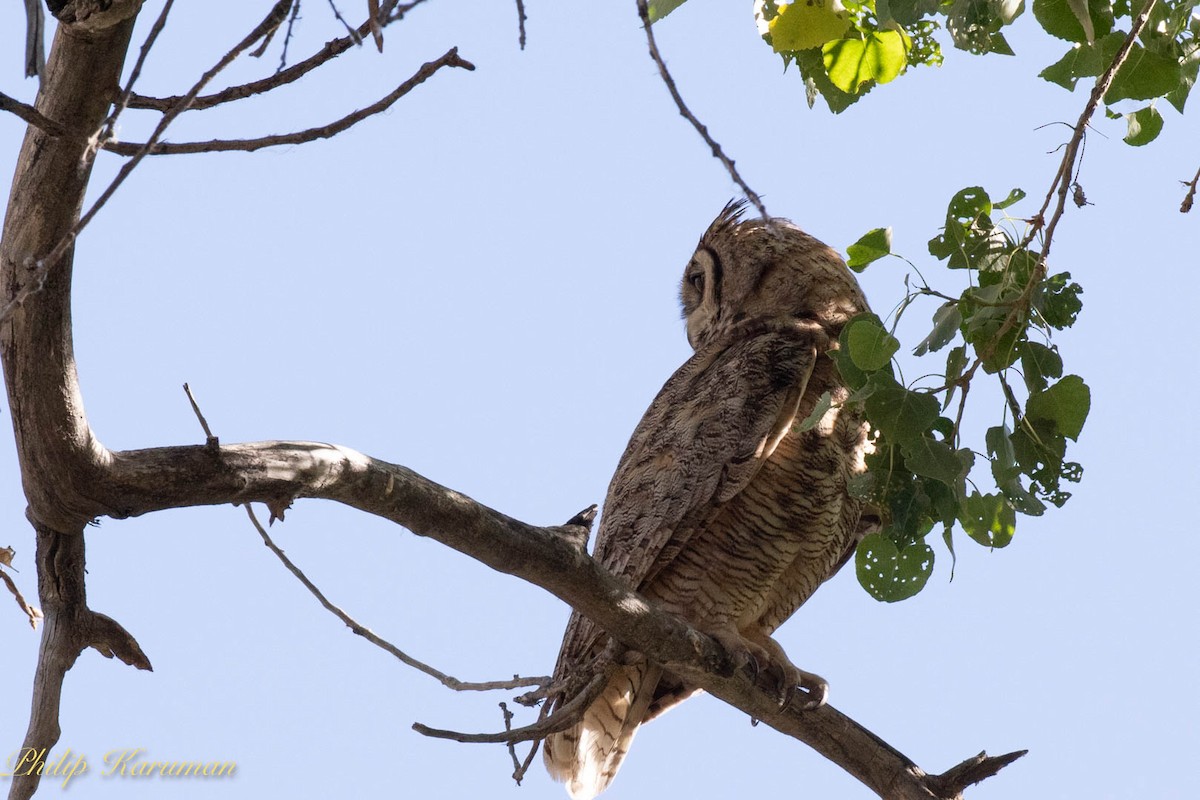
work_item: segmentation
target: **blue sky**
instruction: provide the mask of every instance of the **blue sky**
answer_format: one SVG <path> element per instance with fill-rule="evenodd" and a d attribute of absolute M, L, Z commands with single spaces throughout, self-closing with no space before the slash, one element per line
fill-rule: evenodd
<path fill-rule="evenodd" d="M 677 307 L 677 282 L 699 234 L 736 189 L 671 103 L 648 56 L 633 4 L 528 4 L 528 49 L 519 52 L 513 5 L 430 2 L 387 31 L 384 55 L 365 47 L 274 96 L 183 117 L 168 140 L 253 136 L 322 124 L 373 101 L 454 44 L 478 70 L 440 72 L 391 110 L 330 141 L 269 151 L 146 159 L 79 242 L 75 277 L 76 352 L 88 414 L 100 438 L 114 450 L 204 441 L 180 385 L 188 381 L 222 442 L 280 438 L 334 441 L 409 467 L 529 523 L 557 524 L 601 498 L 627 438 L 652 396 L 689 353 Z M 1086 476 L 1066 508 L 1021 523 L 1010 547 L 991 553 L 960 536 L 954 582 L 944 547 L 928 589 L 904 604 L 876 604 L 847 572 L 825 586 L 777 635 L 795 663 L 830 680 L 831 702 L 933 772 L 975 753 L 1030 748 L 1030 755 L 968 797 L 1195 798 L 1196 692 L 1197 541 L 1187 509 L 1196 487 L 1193 348 L 1200 220 L 1176 210 L 1200 156 L 1197 121 L 1168 110 L 1161 140 L 1140 150 L 1122 144 L 1123 124 L 1100 119 L 1088 142 L 1081 179 L 1093 206 L 1067 209 L 1051 264 L 1084 284 L 1084 312 L 1074 329 L 1056 338 L 1068 368 L 1092 386 L 1092 413 L 1074 454 Z M 504 748 L 424 740 L 409 725 L 498 730 L 504 695 L 453 694 L 349 634 L 267 552 L 240 509 L 217 506 L 102 523 L 88 533 L 89 602 L 137 635 L 156 671 L 144 674 L 86 651 L 67 677 L 61 743 L 97 766 L 107 751 L 143 747 L 155 759 L 236 760 L 237 778 L 219 782 L 79 778 L 65 793 L 96 798 L 232 798 L 357 796 L 566 797 L 537 767 L 517 790 Z M 1053 154 L 1086 100 L 1035 78 L 1067 48 L 1042 36 L 1028 13 L 1016 23 L 1017 59 L 947 53 L 946 66 L 907 74 L 839 117 L 805 107 L 802 85 L 757 38 L 749 4 L 693 0 L 659 26 L 658 37 L 683 94 L 770 208 L 842 250 L 870 228 L 891 225 L 900 251 L 936 286 L 959 286 L 925 251 L 955 190 L 981 184 L 999 197 L 1018 185 L 1031 195 L 1013 214 L 1031 214 L 1058 166 Z M 327 503 L 298 501 L 273 536 L 335 602 L 409 653 L 465 680 L 549 671 L 569 609 L 551 596 L 387 523 Z M 703 696 L 644 728 L 607 799 L 791 792 L 810 797 L 864 799 L 868 791 L 808 749 Z M 264 14 L 265 4 L 178 4 L 138 87 L 147 94 L 180 94 Z M 38 641 L 12 604 L 0 604 L 0 675 L 8 686 L 0 718 L 0 757 L 20 747 Z M 21 587 L 34 594 L 33 546 L 10 435 L 0 437 L 0 544 L 16 547 Z M 21 8 L 0 5 L 5 54 L 0 90 L 30 100 L 35 86 L 20 79 Z M 903 296 L 903 261 L 874 264 L 861 280 L 876 311 L 886 315 Z M 342 32 L 324 3 L 308 2 L 293 53 L 299 58 Z M 0 174 L 11 175 L 24 126 L 0 118 Z M 967 416 L 978 437 L 1003 411 L 983 390 Z M 901 335 L 915 345 L 935 304 L 910 310 Z M 119 132 L 131 142 L 147 135 L 154 117 L 128 113 Z M 274 54 L 229 71 L 233 83 L 273 68 Z M 98 194 L 120 161 L 104 154 L 92 184 Z M 903 354 L 905 375 L 936 370 Z M 159 9 L 144 10 L 135 47 Z"/>

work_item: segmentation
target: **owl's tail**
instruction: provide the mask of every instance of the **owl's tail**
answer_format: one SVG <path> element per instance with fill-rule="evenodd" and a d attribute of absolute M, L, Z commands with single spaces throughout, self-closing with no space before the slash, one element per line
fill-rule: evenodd
<path fill-rule="evenodd" d="M 661 666 L 643 663 L 619 668 L 611 677 L 601 694 L 587 709 L 578 723 L 567 730 L 547 737 L 544 747 L 544 760 L 552 778 L 565 783 L 572 800 L 590 800 L 608 787 L 622 764 L 637 730 L 645 716 L 662 673 Z"/>

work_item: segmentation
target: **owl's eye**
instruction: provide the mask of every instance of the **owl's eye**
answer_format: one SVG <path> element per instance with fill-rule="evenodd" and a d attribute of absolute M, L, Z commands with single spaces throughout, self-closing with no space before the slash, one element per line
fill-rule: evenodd
<path fill-rule="evenodd" d="M 687 280 L 699 294 L 703 294 L 704 288 L 704 274 L 698 271 L 688 276 Z"/>

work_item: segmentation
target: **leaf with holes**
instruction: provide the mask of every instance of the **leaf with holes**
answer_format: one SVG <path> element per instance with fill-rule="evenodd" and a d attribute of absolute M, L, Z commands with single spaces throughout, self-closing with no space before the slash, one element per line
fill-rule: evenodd
<path fill-rule="evenodd" d="M 886 602 L 894 602 L 910 598 L 922 590 L 932 572 L 934 557 L 932 549 L 925 542 L 918 542 L 899 550 L 891 540 L 882 534 L 870 534 L 861 542 L 856 551 L 856 572 L 860 583 L 874 599 Z"/>

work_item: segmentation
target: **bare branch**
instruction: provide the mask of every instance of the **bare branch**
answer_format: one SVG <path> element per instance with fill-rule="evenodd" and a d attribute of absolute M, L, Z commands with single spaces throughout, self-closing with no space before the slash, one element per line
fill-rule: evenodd
<path fill-rule="evenodd" d="M 719 160 L 750 202 L 764 219 L 770 218 L 759 195 L 750 188 L 737 171 L 734 162 L 724 152 L 720 145 L 712 138 L 707 129 L 695 116 L 685 104 L 675 84 L 657 47 L 651 24 L 646 0 L 637 0 L 638 11 L 647 39 L 651 56 L 658 67 L 661 76 L 682 116 L 689 121 L 705 142 L 711 149 L 713 156 Z"/>
<path fill-rule="evenodd" d="M 990 758 L 985 751 L 967 759 L 938 776 L 929 776 L 928 781 L 934 788 L 935 793 L 940 797 L 959 797 L 964 789 L 998 773 L 1002 769 L 1027 754 L 1028 750 L 1021 750 Z"/>
<path fill-rule="evenodd" d="M 168 126 L 187 106 L 203 87 L 242 53 L 265 35 L 267 31 L 277 26 L 295 0 L 277 0 L 272 9 L 260 24 L 199 79 L 190 92 L 174 107 L 164 115 L 148 140 L 118 172 L 114 178 L 88 210 L 74 224 L 45 257 L 39 260 L 36 266 L 37 277 L 27 282 L 6 306 L 0 310 L 0 322 L 6 320 L 29 296 L 43 288 L 46 278 L 72 245 L 79 234 L 90 222 L 154 145 Z"/>
<path fill-rule="evenodd" d="M 14 114 L 25 122 L 38 128 L 53 137 L 60 137 L 69 136 L 70 132 L 61 124 L 43 115 L 35 108 L 0 92 L 0 111 L 6 111 Z"/>
<path fill-rule="evenodd" d="M 414 723 L 411 728 L 420 734 L 433 738 L 447 739 L 463 743 L 502 744 L 514 745 L 521 742 L 541 740 L 554 733 L 563 731 L 575 724 L 587 708 L 602 693 L 608 678 L 607 672 L 599 672 L 591 679 L 582 692 L 565 705 L 531 725 L 514 729 L 507 726 L 510 717 L 506 715 L 506 731 L 492 734 L 475 734 L 431 728 L 420 723 Z"/>
<path fill-rule="evenodd" d="M 326 43 L 319 51 L 308 58 L 269 77 L 237 86 L 230 87 L 214 94 L 196 97 L 188 107 L 189 111 L 205 110 L 222 104 L 260 94 L 291 83 L 355 46 L 371 28 L 368 20 L 357 28 L 354 36 L 349 35 Z M 176 106 L 182 97 L 155 98 L 135 94 L 130 100 L 130 108 L 166 111 Z M 402 19 L 407 12 L 427 1 L 418 0 L 402 5 L 395 0 L 386 0 L 380 13 L 385 17 L 380 21 L 383 26 Z"/>
<path fill-rule="evenodd" d="M 1197 185 L 1200 184 L 1200 168 L 1198 168 L 1197 173 L 1190 182 L 1183 182 L 1188 189 L 1180 208 L 1181 213 L 1188 213 L 1192 208 L 1197 190 Z"/>
<path fill-rule="evenodd" d="M 38 622 L 42 617 L 42 612 L 37 608 L 28 602 L 18 588 L 13 580 L 2 567 L 0 570 L 0 578 L 4 583 L 9 591 L 13 596 L 17 604 L 27 616 L 32 628 L 36 630 Z M 0 548 L 0 552 L 7 550 L 12 551 L 7 548 Z"/>
<path fill-rule="evenodd" d="M 294 27 L 299 17 L 299 13 L 301 5 L 298 1 L 293 7 L 289 16 L 280 55 L 280 61 L 279 66 L 276 71 L 277 74 L 285 69 L 287 62 L 288 49 L 293 33 Z M 266 48 L 272 37 L 267 37 L 259 48 L 250 54 L 254 57 L 259 57 L 266 52 Z"/>
<path fill-rule="evenodd" d="M 516 6 L 518 14 L 519 40 L 519 46 L 521 50 L 525 50 L 526 40 L 526 32 L 525 25 L 527 18 L 524 5 L 524 0 L 516 0 Z"/>
<path fill-rule="evenodd" d="M 326 0 L 335 17 L 342 25 L 348 33 L 350 37 L 354 39 L 354 45 L 361 45 L 362 41 L 362 37 L 342 16 L 334 0 Z"/>
<path fill-rule="evenodd" d="M 44 44 L 44 37 L 45 19 L 40 0 L 25 0 L 26 23 L 25 77 L 41 76 L 45 67 Z"/>
<path fill-rule="evenodd" d="M 160 13 L 140 48 L 139 56 L 131 72 L 124 89 L 109 115 L 101 126 L 99 137 L 100 144 L 113 139 L 116 121 L 126 108 L 132 95 L 132 89 L 140 75 L 145 62 L 158 36 L 164 28 L 174 0 L 166 0 Z"/>
<path fill-rule="evenodd" d="M 183 388 L 191 406 L 206 436 L 206 446 L 214 448 L 219 447 L 219 439 L 213 434 L 190 389 L 189 384 L 185 382 Z"/>
<path fill-rule="evenodd" d="M 466 554 L 499 571 L 527 580 L 553 593 L 595 621 L 621 643 L 670 668 L 683 682 L 703 689 L 780 731 L 808 744 L 885 798 L 936 798 L 924 773 L 908 758 L 832 707 L 801 711 L 795 703 L 781 710 L 773 678 L 736 669 L 733 658 L 715 641 L 678 617 L 659 611 L 592 560 L 581 547 L 582 531 L 574 526 L 540 528 L 515 520 L 397 465 L 386 463 L 341 446 L 299 442 L 265 442 L 222 446 L 216 454 L 200 445 L 109 453 L 102 458 L 103 469 L 84 496 L 70 498 L 70 507 L 82 513 L 130 516 L 173 507 L 260 501 L 275 509 L 299 497 L 331 499 L 390 520 Z"/>
<path fill-rule="evenodd" d="M 455 67 L 474 71 L 474 65 L 458 56 L 456 47 L 436 60 L 426 63 L 411 77 L 379 101 L 326 125 L 292 133 L 272 135 L 251 139 L 179 143 L 139 143 L 107 142 L 103 148 L 122 156 L 155 155 L 170 155 L 238 151 L 249 152 L 267 147 L 302 144 L 334 136 L 369 117 L 387 110 L 399 99 L 421 84 L 443 67 Z"/>
<path fill-rule="evenodd" d="M 294 576 L 313 594 L 323 607 L 347 625 L 351 631 L 391 654 L 403 663 L 437 680 L 445 686 L 456 691 L 484 691 L 542 685 L 549 682 L 549 677 L 523 678 L 516 676 L 510 681 L 480 682 L 465 682 L 444 673 L 408 655 L 355 620 L 339 607 L 333 604 L 324 594 L 287 556 L 273 541 L 254 513 L 250 503 L 246 503 L 245 508 L 251 522 L 262 538 L 265 544 Z"/>
<path fill-rule="evenodd" d="M 1131 29 L 1104 73 L 1097 79 L 1087 103 L 1074 128 L 1074 134 L 1065 149 L 1061 163 L 1041 208 L 1034 218 L 1034 223 L 1021 246 L 1027 246 L 1040 230 L 1044 230 L 1040 261 L 1043 265 L 1049 254 L 1054 232 L 1063 214 L 1073 178 L 1074 168 L 1090 121 L 1117 74 L 1149 20 L 1150 14 L 1157 0 L 1147 0 L 1133 21 Z M 1058 193 L 1053 213 L 1047 221 L 1045 215 Z M 1002 330 L 997 335 L 997 339 L 1004 334 Z"/>

